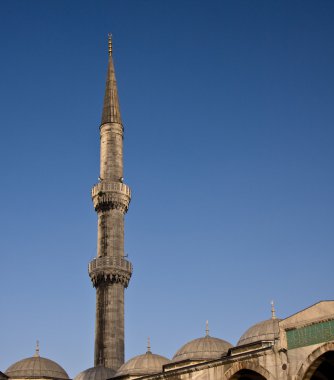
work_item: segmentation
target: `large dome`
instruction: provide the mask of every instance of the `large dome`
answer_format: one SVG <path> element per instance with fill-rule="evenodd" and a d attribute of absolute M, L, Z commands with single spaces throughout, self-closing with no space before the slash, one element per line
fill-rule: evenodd
<path fill-rule="evenodd" d="M 222 339 L 216 338 L 208 335 L 201 338 L 195 339 L 187 343 L 179 349 L 176 353 L 173 358 L 173 362 L 181 361 L 186 359 L 203 360 L 211 360 L 219 358 L 231 348 L 232 344 Z"/>
<path fill-rule="evenodd" d="M 115 375 L 115 371 L 113 369 L 107 368 L 102 365 L 99 365 L 95 367 L 92 367 L 81 372 L 73 379 L 76 380 L 106 380 L 114 376 Z"/>
<path fill-rule="evenodd" d="M 257 341 L 266 340 L 276 340 L 279 336 L 279 323 L 280 319 L 272 318 L 267 320 L 266 320 L 256 324 L 251 327 L 243 334 L 238 342 L 238 345 L 243 345 L 252 343 Z"/>
<path fill-rule="evenodd" d="M 144 354 L 136 356 L 125 363 L 120 367 L 115 376 L 128 375 L 137 375 L 135 376 L 148 375 L 158 373 L 162 371 L 162 366 L 169 363 L 170 360 L 160 355 L 154 354 L 148 351 Z"/>
<path fill-rule="evenodd" d="M 8 368 L 5 373 L 11 378 L 43 378 L 62 379 L 66 380 L 69 379 L 68 375 L 62 367 L 52 360 L 35 355 L 35 356 L 21 360 L 15 363 Z"/>

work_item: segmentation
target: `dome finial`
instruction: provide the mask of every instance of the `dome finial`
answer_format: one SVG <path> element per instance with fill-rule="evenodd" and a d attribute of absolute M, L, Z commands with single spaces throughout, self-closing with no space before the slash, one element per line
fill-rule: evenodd
<path fill-rule="evenodd" d="M 206 330 L 205 330 L 207 338 L 209 335 L 209 323 L 207 319 L 206 321 Z"/>
<path fill-rule="evenodd" d="M 37 340 L 36 343 L 35 355 L 33 356 L 38 357 L 39 357 L 39 353 L 40 349 L 39 344 L 39 340 Z"/>
<path fill-rule="evenodd" d="M 108 33 L 108 46 L 109 56 L 113 55 L 112 54 L 112 34 L 110 33 Z"/>
<path fill-rule="evenodd" d="M 147 353 L 151 353 L 151 350 L 150 337 L 148 337 L 147 344 Z"/>
<path fill-rule="evenodd" d="M 275 319 L 276 319 L 275 307 L 274 306 L 274 301 L 271 301 L 271 313 L 272 317 L 270 318 Z"/>

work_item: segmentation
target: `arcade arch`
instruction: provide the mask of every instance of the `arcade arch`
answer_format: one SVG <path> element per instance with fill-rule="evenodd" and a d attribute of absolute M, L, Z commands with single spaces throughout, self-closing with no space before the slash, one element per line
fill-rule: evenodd
<path fill-rule="evenodd" d="M 270 380 L 272 379 L 271 375 L 265 368 L 260 365 L 250 361 L 243 362 L 237 362 L 233 364 L 225 374 L 227 380 Z"/>
<path fill-rule="evenodd" d="M 330 380 L 334 378 L 334 342 L 329 342 L 331 343 L 327 343 L 313 351 L 302 365 L 299 370 L 296 379 L 299 380 Z"/>

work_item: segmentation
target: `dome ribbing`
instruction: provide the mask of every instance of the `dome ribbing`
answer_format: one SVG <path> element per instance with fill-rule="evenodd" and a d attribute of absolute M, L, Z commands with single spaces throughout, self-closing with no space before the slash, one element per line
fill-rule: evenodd
<path fill-rule="evenodd" d="M 19 361 L 10 366 L 6 371 L 5 374 L 11 378 L 45 378 L 60 379 L 65 380 L 69 379 L 68 375 L 64 369 L 60 365 L 53 361 L 49 359 L 38 356 L 34 356 Z"/>
<path fill-rule="evenodd" d="M 115 371 L 113 369 L 107 368 L 101 365 L 99 365 L 95 367 L 92 367 L 81 372 L 73 379 L 76 380 L 106 380 L 114 376 L 115 375 Z"/>
<path fill-rule="evenodd" d="M 272 318 L 258 323 L 249 328 L 241 337 L 238 342 L 238 345 L 243 345 L 252 343 L 257 341 L 266 340 L 276 340 L 279 336 L 279 323 L 280 319 Z"/>
<path fill-rule="evenodd" d="M 232 344 L 222 339 L 217 338 L 207 335 L 207 336 L 200 338 L 195 339 L 187 343 L 179 349 L 176 353 L 173 358 L 173 362 L 190 359 L 199 360 L 211 360 L 219 358 L 231 348 Z"/>
<path fill-rule="evenodd" d="M 136 356 L 128 361 L 120 367 L 115 376 L 126 375 L 148 375 L 158 373 L 162 371 L 162 366 L 169 363 L 170 360 L 160 355 L 154 354 L 149 351 L 144 354 Z"/>

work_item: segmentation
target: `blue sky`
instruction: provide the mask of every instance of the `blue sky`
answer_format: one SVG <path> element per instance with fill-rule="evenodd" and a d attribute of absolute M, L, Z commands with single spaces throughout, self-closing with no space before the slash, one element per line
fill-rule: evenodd
<path fill-rule="evenodd" d="M 126 252 L 134 266 L 134 274 L 126 293 L 126 358 L 145 352 L 147 337 L 151 337 L 152 351 L 170 358 L 184 343 L 205 334 L 205 321 L 209 319 L 211 335 L 236 343 L 245 330 L 253 324 L 270 317 L 270 301 L 274 298 L 278 316 L 283 318 L 320 300 L 333 299 L 334 155 L 334 44 L 334 6 L 332 1 L 267 1 L 128 0 L 118 1 L 13 0 L 1 2 L 0 120 L 1 213 L 0 221 L 1 281 L 1 336 L 0 370 L 4 371 L 13 362 L 33 354 L 36 339 L 40 339 L 41 355 L 59 362 L 72 377 L 93 364 L 95 297 L 87 272 L 87 264 L 96 254 L 96 216 L 90 198 L 90 190 L 99 175 L 99 130 L 107 62 L 107 32 L 113 32 L 114 57 L 125 136 L 125 181 L 133 189 L 133 198 L 126 219 Z"/>

